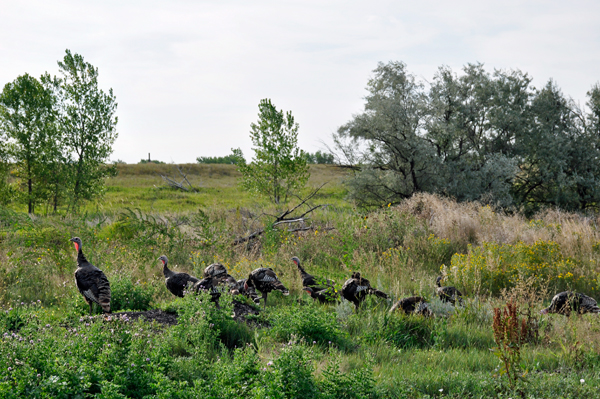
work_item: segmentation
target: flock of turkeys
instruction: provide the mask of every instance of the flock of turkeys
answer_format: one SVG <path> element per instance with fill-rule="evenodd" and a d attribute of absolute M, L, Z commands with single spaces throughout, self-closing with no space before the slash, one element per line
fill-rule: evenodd
<path fill-rule="evenodd" d="M 211 300 L 216 302 L 222 293 L 247 296 L 258 305 L 263 298 L 263 305 L 266 309 L 267 294 L 272 291 L 279 291 L 286 296 L 290 293 L 271 268 L 259 268 L 252 271 L 247 279 L 235 280 L 222 264 L 212 264 L 205 268 L 203 278 L 199 279 L 186 273 L 174 272 L 168 268 L 168 258 L 164 255 L 158 258 L 163 264 L 163 272 L 167 289 L 175 296 L 182 297 L 187 293 L 205 291 L 211 294 Z M 82 251 L 82 241 L 78 236 L 69 240 L 74 243 L 77 254 L 77 267 L 75 278 L 77 287 L 89 306 L 91 315 L 93 303 L 99 304 L 104 313 L 111 313 L 110 305 L 111 293 L 109 281 L 104 273 L 88 261 Z M 600 309 L 594 299 L 584 294 L 566 291 L 554 296 L 549 307 L 539 311 L 543 314 L 556 313 L 569 316 L 571 312 L 581 313 L 600 313 Z M 340 296 L 334 281 L 326 278 L 317 277 L 307 273 L 302 266 L 298 257 L 291 258 L 299 270 L 303 288 L 313 299 L 322 303 L 339 302 Z M 387 294 L 371 286 L 370 282 L 358 272 L 354 272 L 349 279 L 344 282 L 341 289 L 341 296 L 354 304 L 357 312 L 366 295 L 373 294 L 380 298 L 389 299 Z M 429 316 L 433 315 L 430 305 L 422 296 L 411 296 L 397 301 L 389 312 L 400 311 L 410 314 Z M 454 287 L 445 287 L 441 285 L 442 277 L 436 278 L 436 293 L 440 300 L 455 305 L 463 305 L 462 293 Z M 258 297 L 257 290 L 263 295 Z"/>

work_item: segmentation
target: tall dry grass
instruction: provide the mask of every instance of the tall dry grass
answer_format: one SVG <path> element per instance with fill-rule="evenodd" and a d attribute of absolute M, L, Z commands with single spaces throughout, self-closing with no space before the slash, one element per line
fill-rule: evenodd
<path fill-rule="evenodd" d="M 553 241 L 559 244 L 564 256 L 577 258 L 586 253 L 594 253 L 600 240 L 600 216 L 588 216 L 556 210 L 546 210 L 529 219 L 520 214 L 507 214 L 476 202 L 459 203 L 451 199 L 431 194 L 420 193 L 406 200 L 396 208 L 398 212 L 410 213 L 423 220 L 435 235 L 459 244 L 466 250 L 467 244 L 481 245 L 485 242 L 494 242 L 502 244 L 513 244 L 522 242 L 530 245 L 538 241 Z"/>

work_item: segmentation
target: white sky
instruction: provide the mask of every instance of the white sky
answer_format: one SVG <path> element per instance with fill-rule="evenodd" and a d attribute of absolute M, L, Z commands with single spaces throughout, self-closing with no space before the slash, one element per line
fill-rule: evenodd
<path fill-rule="evenodd" d="M 57 62 L 68 48 L 99 68 L 102 89 L 113 88 L 118 104 L 118 135 L 112 158 L 134 163 L 152 153 L 152 158 L 168 162 L 194 162 L 197 156 L 229 155 L 231 147 L 241 147 L 247 158 L 252 157 L 249 124 L 257 120 L 259 99 L 270 98 L 279 109 L 291 110 L 300 126 L 299 137 L 300 147 L 311 152 L 323 148 L 321 141 L 331 143 L 331 133 L 363 109 L 366 82 L 379 61 L 404 60 L 410 72 L 430 81 L 439 65 L 448 65 L 458 72 L 465 63 L 483 62 L 490 72 L 495 68 L 517 68 L 530 74 L 538 88 L 552 77 L 567 95 L 584 105 L 587 90 L 600 79 L 600 1 L 522 1 L 431 1 L 327 1 L 323 0 L 273 1 L 224 0 L 208 1 L 62 1 L 0 0 L 0 84 L 4 85 L 25 72 L 39 77 L 44 71 L 58 75 Z"/>

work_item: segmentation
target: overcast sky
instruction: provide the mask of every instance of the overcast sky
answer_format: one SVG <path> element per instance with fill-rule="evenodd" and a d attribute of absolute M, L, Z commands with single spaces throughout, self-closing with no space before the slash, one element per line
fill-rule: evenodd
<path fill-rule="evenodd" d="M 120 1 L 0 1 L 0 82 L 3 86 L 25 72 L 39 77 L 44 71 L 58 75 L 57 62 L 68 48 L 98 68 L 102 89 L 113 88 L 118 104 L 118 136 L 111 159 L 134 163 L 152 153 L 152 158 L 168 162 L 195 162 L 195 157 L 227 155 L 232 147 L 241 147 L 248 159 L 251 155 L 250 123 L 257 120 L 259 99 L 270 98 L 279 109 L 291 110 L 300 126 L 299 137 L 300 147 L 313 153 L 331 141 L 331 133 L 363 109 L 366 82 L 379 61 L 401 60 L 413 74 L 430 81 L 438 67 L 446 64 L 458 72 L 465 63 L 483 62 L 490 72 L 495 68 L 518 68 L 532 76 L 538 88 L 552 77 L 565 94 L 584 105 L 589 87 L 600 80 L 600 1 L 446 1 L 312 1 L 308 0 L 290 1 Z"/>

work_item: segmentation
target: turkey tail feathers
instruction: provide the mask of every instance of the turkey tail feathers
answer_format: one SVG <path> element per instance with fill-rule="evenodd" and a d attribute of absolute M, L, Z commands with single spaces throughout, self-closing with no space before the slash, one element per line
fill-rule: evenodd
<path fill-rule="evenodd" d="M 111 291 L 109 283 L 107 278 L 103 275 L 98 282 L 98 302 L 101 307 L 105 313 L 111 313 L 110 305 L 111 297 Z"/>

